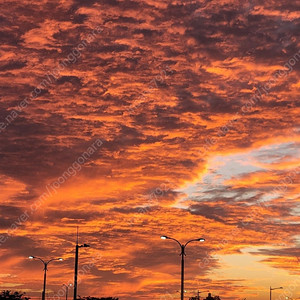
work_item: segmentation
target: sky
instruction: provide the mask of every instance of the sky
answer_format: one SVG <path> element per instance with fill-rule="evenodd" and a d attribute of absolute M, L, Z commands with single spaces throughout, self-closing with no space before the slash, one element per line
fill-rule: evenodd
<path fill-rule="evenodd" d="M 66 299 L 63 284 L 73 283 L 76 228 L 79 227 L 79 244 L 88 243 L 90 248 L 79 248 L 79 275 L 78 296 L 113 296 L 123 300 L 180 299 L 180 248 L 173 240 L 160 240 L 160 235 L 167 235 L 183 243 L 196 238 L 205 238 L 205 243 L 193 242 L 186 247 L 185 276 L 185 298 L 195 296 L 197 291 L 208 291 L 224 300 L 234 299 L 261 300 L 269 299 L 269 288 L 284 287 L 272 292 L 272 300 L 300 299 L 300 217 L 299 195 L 300 146 L 299 98 L 300 82 L 299 1 L 182 0 L 1 0 L 0 5 L 0 200 L 0 290 L 24 291 L 33 299 L 40 299 L 43 282 L 43 266 L 40 261 L 27 259 L 30 254 L 46 260 L 62 257 L 63 261 L 53 261 L 48 265 L 46 294 L 48 300 Z"/>

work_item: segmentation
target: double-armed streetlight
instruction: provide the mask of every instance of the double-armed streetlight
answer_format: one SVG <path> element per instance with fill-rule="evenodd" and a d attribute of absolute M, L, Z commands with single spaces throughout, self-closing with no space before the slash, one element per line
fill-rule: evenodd
<path fill-rule="evenodd" d="M 270 300 L 272 299 L 272 290 L 283 289 L 283 287 L 272 288 L 270 285 Z"/>
<path fill-rule="evenodd" d="M 175 241 L 179 245 L 181 249 L 181 254 L 180 252 L 181 258 L 181 300 L 185 299 L 184 298 L 184 256 L 186 256 L 185 251 L 186 246 L 190 243 L 193 242 L 203 242 L 206 240 L 203 238 L 194 239 L 190 240 L 184 244 L 182 244 L 177 240 L 173 238 L 166 236 L 161 236 L 161 239 L 165 239 L 163 240 L 169 239 Z"/>
<path fill-rule="evenodd" d="M 44 281 L 43 285 L 42 300 L 45 300 L 46 284 L 46 273 L 48 269 L 47 268 L 48 264 L 52 261 L 61 261 L 64 259 L 60 258 L 53 258 L 48 261 L 47 262 L 40 258 L 35 256 L 29 256 L 29 259 L 36 259 L 41 261 L 44 265 Z"/>
<path fill-rule="evenodd" d="M 64 287 L 65 285 L 66 290 L 65 295 L 66 293 L 66 300 L 68 300 L 68 288 L 72 286 L 72 283 L 68 283 L 70 284 L 63 284 Z"/>

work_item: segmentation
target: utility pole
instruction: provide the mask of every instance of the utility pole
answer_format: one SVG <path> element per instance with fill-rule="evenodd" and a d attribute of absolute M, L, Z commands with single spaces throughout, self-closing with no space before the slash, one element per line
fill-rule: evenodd
<path fill-rule="evenodd" d="M 78 270 L 78 264 L 79 248 L 84 247 L 91 247 L 88 244 L 78 245 L 79 238 L 78 227 L 77 225 L 77 236 L 75 250 L 75 259 L 74 276 L 74 285 L 73 300 L 77 300 L 77 288 Z"/>
<path fill-rule="evenodd" d="M 75 259 L 74 276 L 74 288 L 73 299 L 76 300 L 77 300 L 77 284 L 78 268 L 78 225 L 77 227 L 77 236 L 75 250 Z"/>

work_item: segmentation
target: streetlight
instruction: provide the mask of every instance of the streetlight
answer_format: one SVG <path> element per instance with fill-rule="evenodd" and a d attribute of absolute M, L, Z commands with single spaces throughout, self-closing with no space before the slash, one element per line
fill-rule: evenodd
<path fill-rule="evenodd" d="M 71 288 L 72 284 L 71 283 L 69 284 L 64 284 L 62 285 L 66 287 L 66 300 L 68 299 L 68 287 L 70 286 Z"/>
<path fill-rule="evenodd" d="M 283 287 L 272 288 L 270 285 L 270 300 L 272 299 L 272 290 L 283 289 Z"/>
<path fill-rule="evenodd" d="M 41 261 L 44 265 L 44 281 L 43 285 L 42 300 L 45 300 L 46 284 L 46 273 L 48 269 L 47 268 L 48 264 L 52 261 L 58 260 L 59 261 L 63 261 L 63 259 L 61 258 L 53 258 L 46 262 L 42 259 L 38 257 L 34 256 L 29 256 L 29 259 L 36 259 Z"/>
<path fill-rule="evenodd" d="M 185 299 L 184 298 L 184 256 L 186 256 L 185 251 L 186 246 L 191 242 L 197 241 L 199 242 L 203 242 L 206 240 L 203 238 L 194 239 L 190 240 L 184 244 L 182 244 L 177 240 L 173 238 L 166 236 L 161 236 L 161 239 L 165 240 L 168 239 L 175 241 L 179 245 L 181 249 L 181 254 L 180 252 L 181 258 L 181 300 Z"/>
<path fill-rule="evenodd" d="M 75 262 L 74 279 L 74 290 L 73 299 L 76 300 L 77 300 L 77 285 L 78 269 L 78 249 L 82 247 L 89 247 L 91 246 L 87 244 L 79 245 L 78 244 L 78 237 L 77 235 L 77 240 L 75 252 Z"/>

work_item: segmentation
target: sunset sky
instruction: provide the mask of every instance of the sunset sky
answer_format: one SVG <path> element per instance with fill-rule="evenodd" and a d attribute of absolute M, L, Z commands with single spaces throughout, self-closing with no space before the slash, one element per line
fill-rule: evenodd
<path fill-rule="evenodd" d="M 300 185 L 300 108 L 299 103 L 300 79 L 300 2 L 289 0 L 246 1 L 233 0 L 0 0 L 0 140 L 0 289 L 24 291 L 33 299 L 40 299 L 43 282 L 43 266 L 40 261 L 27 259 L 30 254 L 46 259 L 62 257 L 65 261 L 49 263 L 47 277 L 47 300 L 65 300 L 62 284 L 73 283 L 76 229 L 79 225 L 79 244 L 88 243 L 91 248 L 80 248 L 78 296 L 113 296 L 123 300 L 180 299 L 180 249 L 174 241 L 160 239 L 160 235 L 167 235 L 183 242 L 203 236 L 205 243 L 190 243 L 186 249 L 185 287 L 187 299 L 199 291 L 209 291 L 223 300 L 269 300 L 269 286 L 285 288 L 273 291 L 273 300 L 300 299 Z"/>

